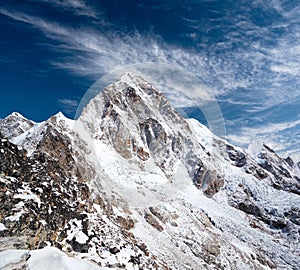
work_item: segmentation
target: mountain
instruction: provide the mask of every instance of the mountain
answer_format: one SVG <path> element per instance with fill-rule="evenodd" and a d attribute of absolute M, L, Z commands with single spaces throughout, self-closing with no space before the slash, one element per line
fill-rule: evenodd
<path fill-rule="evenodd" d="M 109 269 L 299 269 L 300 246 L 299 242 L 300 226 L 300 168 L 291 158 L 283 159 L 266 145 L 247 151 L 237 148 L 213 134 L 204 126 L 194 119 L 183 119 L 171 105 L 164 95 L 141 77 L 128 73 L 102 91 L 86 105 L 79 119 L 75 121 L 68 119 L 60 113 L 41 123 L 35 123 L 15 113 L 0 121 L 0 269 L 75 269 Z"/>

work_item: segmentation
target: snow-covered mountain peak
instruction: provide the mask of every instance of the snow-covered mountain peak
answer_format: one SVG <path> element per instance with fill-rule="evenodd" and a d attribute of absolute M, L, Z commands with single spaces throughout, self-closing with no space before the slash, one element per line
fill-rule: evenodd
<path fill-rule="evenodd" d="M 80 118 L 83 121 L 96 122 L 96 119 L 105 119 L 107 120 L 112 118 L 127 122 L 126 124 L 136 123 L 148 119 L 153 119 L 164 124 L 165 132 L 172 134 L 178 125 L 185 125 L 184 128 L 187 132 L 190 128 L 185 121 L 171 105 L 167 98 L 163 94 L 153 87 L 153 85 L 146 81 L 141 77 L 131 73 L 126 73 L 117 81 L 108 86 L 93 99 L 90 102 L 85 108 Z"/>
<path fill-rule="evenodd" d="M 45 123 L 47 124 L 51 123 L 55 126 L 57 126 L 61 128 L 62 129 L 72 129 L 74 125 L 75 120 L 70 119 L 63 114 L 62 112 L 58 112 L 58 113 L 49 118 Z"/>
<path fill-rule="evenodd" d="M 0 121 L 0 130 L 2 133 L 2 135 L 9 139 L 18 136 L 22 134 L 34 126 L 35 122 L 29 120 L 19 113 L 15 112 L 12 113 L 5 118 L 1 120 Z"/>
<path fill-rule="evenodd" d="M 140 86 L 138 85 L 147 84 L 150 86 L 152 85 L 145 80 L 145 79 L 138 75 L 134 73 L 129 72 L 122 74 L 119 80 L 113 83 L 113 84 L 117 84 L 124 83 L 128 85 L 128 86 L 135 87 L 133 88 Z"/>
<path fill-rule="evenodd" d="M 79 259 L 70 261 L 80 263 L 79 257 L 95 262 L 101 268 L 136 270 L 143 269 L 299 269 L 300 209 L 299 205 L 300 175 L 296 164 L 291 159 L 283 159 L 266 145 L 253 145 L 250 154 L 218 138 L 196 120 L 182 118 L 158 90 L 142 78 L 127 72 L 117 81 L 109 85 L 87 104 L 78 120 L 73 121 L 58 113 L 42 123 L 36 123 L 16 135 L 13 121 L 0 121 L 0 132 L 12 136 L 7 140 L 0 134 L 0 238 L 0 260 L 15 251 L 1 252 L 2 249 L 24 249 L 6 262 L 3 266 L 18 265 L 31 270 L 45 265 L 35 255 L 42 256 L 48 263 L 49 257 L 56 255 L 55 266 L 59 269 L 60 263 L 71 259 L 52 248 L 45 248 L 38 252 L 26 252 L 50 244 Z M 90 264 L 84 263 L 84 270 L 93 268 Z"/>
<path fill-rule="evenodd" d="M 67 117 L 60 111 L 53 116 L 57 118 L 57 119 L 61 119 L 65 120 Z"/>
<path fill-rule="evenodd" d="M 74 122 L 73 120 L 69 119 L 60 112 L 55 115 L 51 116 L 48 120 L 38 123 L 29 120 L 24 117 L 18 113 L 13 113 L 4 119 L 0 121 L 0 131 L 4 137 L 10 140 L 10 141 L 23 148 L 27 151 L 27 155 L 30 156 L 35 152 L 44 138 L 51 136 L 58 136 L 58 134 L 69 134 L 73 128 Z"/>
<path fill-rule="evenodd" d="M 102 159 L 104 148 L 110 145 L 111 151 L 107 156 L 115 156 L 114 161 L 110 160 L 111 164 L 117 160 L 121 171 L 126 168 L 138 167 L 132 171 L 141 170 L 142 176 L 129 178 L 124 175 L 117 174 L 113 179 L 118 179 L 118 183 L 111 182 L 114 189 L 121 181 L 124 185 L 120 185 L 121 192 L 126 189 L 127 194 L 138 191 L 135 187 L 129 193 L 126 188 L 144 184 L 150 191 L 154 186 L 167 189 L 162 193 L 165 200 L 172 197 L 185 186 L 193 183 L 211 195 L 218 191 L 222 184 L 222 169 L 209 149 L 202 145 L 191 130 L 191 126 L 171 105 L 165 96 L 141 77 L 128 73 L 122 76 L 120 80 L 108 86 L 87 105 L 79 119 L 92 139 L 95 156 L 93 160 L 99 161 L 99 167 L 109 168 L 108 159 Z M 205 138 L 211 142 L 205 142 L 211 146 L 214 137 L 212 134 Z M 147 199 L 143 203 L 152 203 L 152 199 L 148 202 L 145 190 L 142 197 Z M 145 178 L 143 174 L 156 176 L 140 181 Z M 134 205 L 141 204 L 136 195 L 131 197 L 138 201 Z"/>
<path fill-rule="evenodd" d="M 105 102 L 105 106 L 113 105 L 120 112 L 128 112 L 131 116 L 135 116 L 139 118 L 143 118 L 151 116 L 159 118 L 168 116 L 171 118 L 175 118 L 174 120 L 180 121 L 182 120 L 179 114 L 173 109 L 168 100 L 160 91 L 154 88 L 152 84 L 148 82 L 141 77 L 132 73 L 126 73 L 121 76 L 119 80 L 106 87 L 94 100 L 96 103 L 100 103 Z M 167 110 L 168 110 L 173 115 L 167 115 Z M 100 99 L 103 102 L 99 102 Z"/>
<path fill-rule="evenodd" d="M 13 117 L 26 120 L 29 120 L 25 118 L 21 113 L 17 112 L 14 112 L 12 113 L 8 116 L 5 118 L 9 118 Z"/>

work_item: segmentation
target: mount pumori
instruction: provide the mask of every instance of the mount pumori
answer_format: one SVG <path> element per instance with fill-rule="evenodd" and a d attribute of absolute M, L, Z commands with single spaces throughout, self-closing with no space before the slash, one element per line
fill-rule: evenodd
<path fill-rule="evenodd" d="M 165 96 L 141 77 L 128 73 L 108 86 L 87 104 L 78 120 L 70 120 L 60 113 L 41 123 L 35 123 L 14 112 L 0 122 L 0 269 L 106 269 L 299 269 L 300 243 L 300 170 L 299 165 L 289 158 L 283 159 L 266 145 L 249 153 L 232 145 L 216 136 L 196 120 L 183 118 L 172 106 Z"/>

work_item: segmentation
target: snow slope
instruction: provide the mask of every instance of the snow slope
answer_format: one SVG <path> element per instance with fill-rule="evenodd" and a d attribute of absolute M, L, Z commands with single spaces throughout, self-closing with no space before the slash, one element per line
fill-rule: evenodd
<path fill-rule="evenodd" d="M 24 250 L 8 250 L 0 252 L 0 269 L 10 269 L 10 267 L 16 266 L 20 262 L 27 256 L 27 263 L 26 265 L 28 270 L 51 270 L 55 269 L 60 270 L 104 270 L 109 268 L 100 267 L 89 262 L 84 260 L 73 257 L 70 257 L 56 248 L 52 247 L 46 247 L 39 250 L 28 251 Z"/>

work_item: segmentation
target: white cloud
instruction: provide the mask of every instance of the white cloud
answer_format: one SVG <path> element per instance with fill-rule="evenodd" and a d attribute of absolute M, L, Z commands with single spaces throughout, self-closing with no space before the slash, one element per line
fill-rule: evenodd
<path fill-rule="evenodd" d="M 82 15 L 94 18 L 97 18 L 98 12 L 97 12 L 83 0 L 32 0 L 30 1 L 37 2 L 41 2 L 50 5 L 67 10 L 71 11 L 78 15 Z"/>
<path fill-rule="evenodd" d="M 96 80 L 103 74 L 130 64 L 146 62 L 157 62 L 177 65 L 197 75 L 206 86 L 211 95 L 219 97 L 223 100 L 231 100 L 233 105 L 245 105 L 244 113 L 250 115 L 256 114 L 266 123 L 271 122 L 273 115 L 262 115 L 266 110 L 300 98 L 300 48 L 299 44 L 300 36 L 300 7 L 288 8 L 284 6 L 284 1 L 277 0 L 267 1 L 258 0 L 252 4 L 267 11 L 275 11 L 279 14 L 278 19 L 265 26 L 255 25 L 245 6 L 245 11 L 240 14 L 231 14 L 231 9 L 223 17 L 232 24 L 227 34 L 222 41 L 212 44 L 206 43 L 205 35 L 199 44 L 205 48 L 197 51 L 185 49 L 167 44 L 159 37 L 153 34 L 141 35 L 137 32 L 129 33 L 118 32 L 111 30 L 104 33 L 96 29 L 76 28 L 59 24 L 39 17 L 16 11 L 0 8 L 1 13 L 15 20 L 26 23 L 40 30 L 47 36 L 60 44 L 56 49 L 75 53 L 70 56 L 55 60 L 51 64 L 56 68 L 63 69 L 81 76 L 91 76 Z M 271 143 L 276 140 L 278 148 L 282 139 L 281 145 L 292 147 L 288 136 L 284 138 L 283 131 L 293 129 L 295 124 L 287 122 L 250 128 L 245 127 L 240 131 L 230 135 L 231 140 L 244 145 L 253 136 L 261 135 Z M 66 1 L 50 0 L 54 6 L 71 9 L 75 12 L 85 12 L 93 17 L 96 11 L 81 0 L 70 0 Z M 203 30 L 203 22 L 190 18 L 182 18 L 190 29 L 194 39 L 198 37 L 195 33 Z M 164 5 L 156 8 L 169 8 L 173 5 L 171 1 Z M 186 101 L 181 97 L 177 97 L 182 107 Z M 280 36 L 273 34 L 277 31 L 281 32 Z M 238 118 L 235 122 L 239 122 Z"/>
<path fill-rule="evenodd" d="M 52 37 L 57 36 L 55 37 L 63 36 L 67 36 L 71 34 L 69 30 L 68 29 L 63 27 L 58 24 L 50 22 L 48 22 L 45 20 L 35 16 L 28 15 L 24 13 L 15 11 L 7 10 L 9 9 L 0 8 L 0 13 L 9 17 L 17 21 L 23 22 L 31 25 L 37 28 L 45 33 L 48 37 Z"/>
<path fill-rule="evenodd" d="M 112 31 L 103 33 L 95 29 L 75 28 L 65 26 L 34 16 L 11 10 L 0 9 L 0 12 L 16 20 L 27 23 L 39 29 L 48 37 L 61 43 L 56 49 L 74 51 L 78 52 L 71 57 L 61 58 L 52 62 L 54 67 L 64 69 L 77 74 L 96 78 L 102 74 L 130 64 L 145 62 L 157 62 L 175 64 L 196 74 L 210 90 L 212 95 L 226 97 L 232 94 L 237 95 L 239 100 L 248 100 L 251 104 L 257 103 L 256 109 L 274 106 L 287 100 L 286 92 L 295 97 L 300 96 L 300 86 L 299 77 L 300 63 L 299 46 L 296 41 L 291 41 L 300 36 L 299 30 L 294 26 L 292 34 L 281 37 L 281 41 L 271 47 L 263 44 L 264 37 L 268 38 L 270 34 L 270 29 L 266 27 L 259 27 L 253 24 L 247 16 L 241 15 L 232 18 L 235 28 L 228 32 L 225 42 L 216 43 L 208 47 L 206 51 L 192 51 L 169 45 L 162 41 L 160 37 L 151 34 L 142 36 L 138 33 L 124 33 Z M 75 8 L 89 8 L 82 0 L 71 0 L 67 1 L 51 0 L 56 5 L 63 5 Z M 231 48 L 233 43 L 249 44 L 245 49 L 225 50 Z M 296 78 L 299 87 L 290 91 L 289 81 Z M 195 28 L 203 26 L 192 20 L 184 19 Z M 292 20 L 297 13 L 284 14 Z M 256 36 L 258 41 L 252 42 L 246 39 Z M 281 27 L 281 22 L 270 27 Z M 269 75 L 265 72 L 269 70 Z"/>
<path fill-rule="evenodd" d="M 296 76 L 300 73 L 299 72 L 298 67 L 294 68 L 290 65 L 278 65 L 276 66 L 271 66 L 272 71 L 279 73 L 285 73 Z"/>
<path fill-rule="evenodd" d="M 300 161 L 300 157 L 299 140 L 300 135 L 295 134 L 295 129 L 299 130 L 300 126 L 300 120 L 295 121 L 276 123 L 265 123 L 262 125 L 254 127 L 242 127 L 239 131 L 234 134 L 227 134 L 227 138 L 234 144 L 246 148 L 247 146 L 252 140 L 259 139 L 263 140 L 264 142 L 277 152 L 281 154 L 283 157 L 290 156 L 296 161 Z"/>
<path fill-rule="evenodd" d="M 263 133 L 261 134 L 270 133 L 275 133 L 289 129 L 294 127 L 298 125 L 300 125 L 300 120 L 297 121 L 281 123 L 272 123 L 265 125 L 264 126 L 259 128 L 258 134 Z M 246 132 L 249 131 L 249 128 L 244 128 L 245 133 Z"/>
<path fill-rule="evenodd" d="M 69 113 L 74 113 L 76 110 L 78 106 L 79 102 L 77 100 L 62 98 L 64 99 L 59 99 L 58 101 L 59 103 L 62 107 L 64 112 Z"/>

